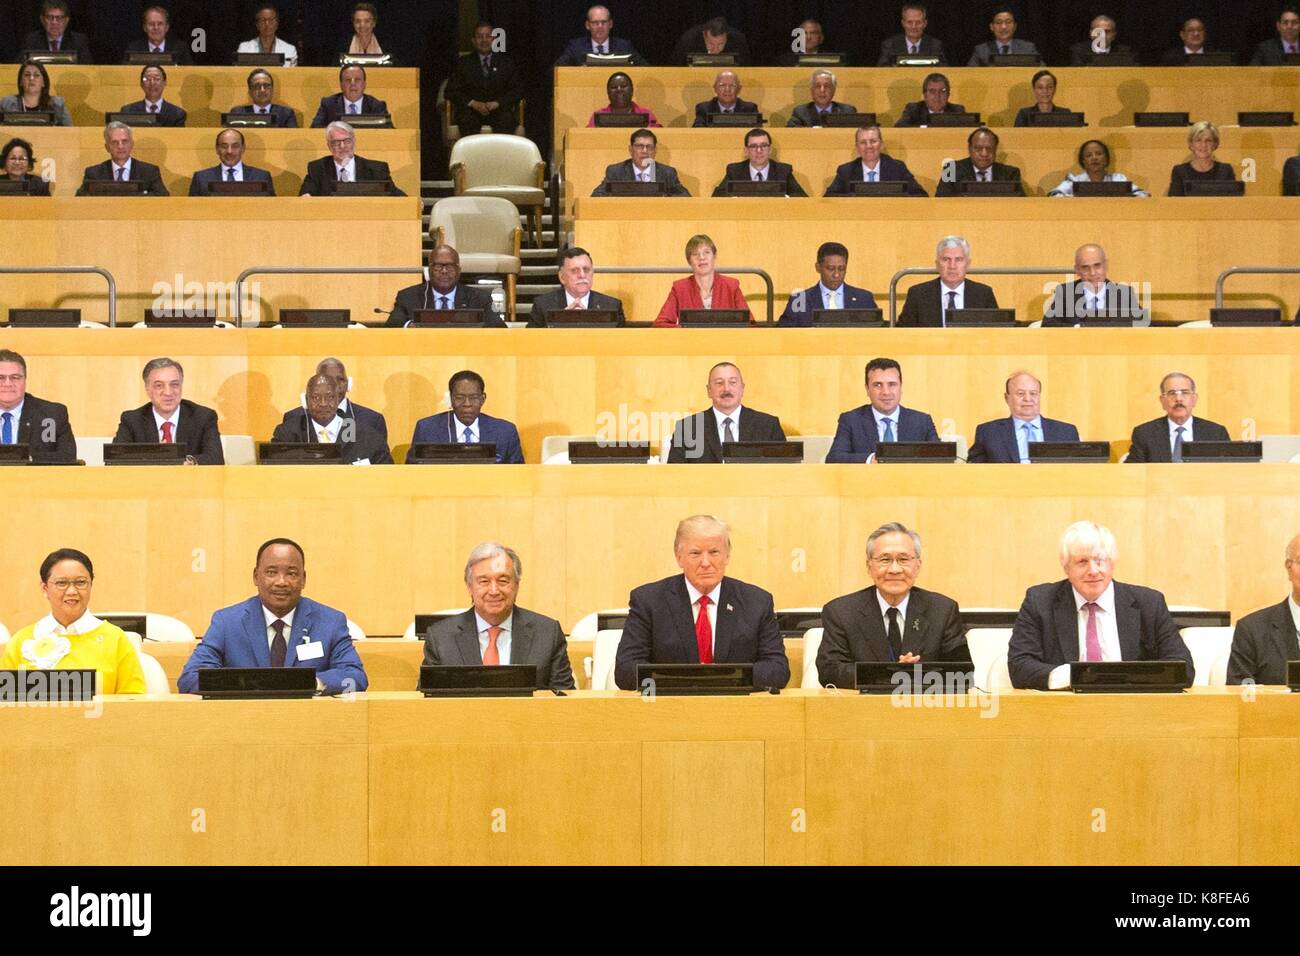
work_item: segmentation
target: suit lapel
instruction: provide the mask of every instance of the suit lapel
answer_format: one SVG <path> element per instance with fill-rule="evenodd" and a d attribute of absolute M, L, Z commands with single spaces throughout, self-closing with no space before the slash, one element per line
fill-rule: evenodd
<path fill-rule="evenodd" d="M 1116 583 L 1114 587 L 1116 622 L 1122 660 L 1138 660 L 1142 658 L 1141 647 L 1141 617 L 1135 597 L 1126 586 Z"/>
<path fill-rule="evenodd" d="M 285 666 L 295 666 L 298 660 L 296 649 L 304 640 L 311 640 L 310 632 L 315 623 L 315 616 L 313 607 L 307 603 L 306 599 L 300 599 L 294 615 L 292 627 L 286 637 L 288 643 L 286 657 Z"/>
<path fill-rule="evenodd" d="M 690 663 L 699 663 L 699 651 L 697 643 L 689 593 L 686 587 L 685 578 L 683 574 L 673 579 L 669 589 L 672 596 L 670 602 L 670 613 L 678 634 L 678 639 L 681 646 L 679 653 L 682 659 Z"/>
<path fill-rule="evenodd" d="M 193 428 L 192 416 L 182 403 L 178 408 L 178 415 L 173 439 L 176 444 L 182 444 L 186 443 Z M 187 452 L 192 451 L 187 448 Z"/>
<path fill-rule="evenodd" d="M 1058 586 L 1058 592 L 1053 603 L 1053 615 L 1055 628 L 1063 659 L 1067 662 L 1079 660 L 1079 614 L 1075 605 L 1072 586 L 1067 581 Z M 1117 609 L 1119 602 L 1117 593 L 1116 598 Z"/>
<path fill-rule="evenodd" d="M 511 663 L 515 665 L 529 663 L 532 659 L 532 651 L 534 640 L 533 628 L 530 623 L 520 616 L 518 608 L 515 608 L 513 614 L 511 640 Z"/>
<path fill-rule="evenodd" d="M 724 577 L 719 595 L 716 617 L 713 654 L 713 660 L 723 662 L 731 660 L 732 643 L 735 637 L 735 616 L 738 612 L 732 609 L 739 607 L 739 600 L 734 587 L 728 578 Z"/>
<path fill-rule="evenodd" d="M 890 662 L 895 660 L 880 611 L 877 589 L 873 586 L 866 589 L 860 611 L 863 618 L 863 627 L 859 633 L 863 640 L 862 647 L 853 649 L 855 660 L 869 660 Z M 850 632 L 852 646 L 854 633 Z"/>
<path fill-rule="evenodd" d="M 265 620 L 260 599 L 254 598 L 245 606 L 244 625 L 245 636 L 257 667 L 270 667 L 270 657 Z"/>
<path fill-rule="evenodd" d="M 1001 420 L 999 430 L 1005 450 L 1009 456 L 1011 462 L 1019 462 L 1019 451 L 1014 422 L 1010 418 Z"/>
<path fill-rule="evenodd" d="M 907 614 L 901 639 L 901 647 L 904 652 L 917 653 L 925 646 L 924 638 L 928 630 L 930 605 L 926 595 L 913 587 L 909 595 Z"/>
<path fill-rule="evenodd" d="M 460 625 L 455 638 L 457 647 L 465 664 L 482 664 L 482 658 L 478 639 L 475 612 L 471 609 L 460 618 Z"/>
<path fill-rule="evenodd" d="M 711 409 L 700 414 L 700 419 L 705 448 L 709 451 L 704 460 L 718 463 L 723 462 L 723 449 L 717 426 L 716 418 Z"/>
<path fill-rule="evenodd" d="M 1300 642 L 1297 638 L 1294 620 L 1287 600 L 1283 600 L 1275 609 L 1275 613 L 1271 617 L 1271 638 L 1283 661 L 1300 660 Z"/>

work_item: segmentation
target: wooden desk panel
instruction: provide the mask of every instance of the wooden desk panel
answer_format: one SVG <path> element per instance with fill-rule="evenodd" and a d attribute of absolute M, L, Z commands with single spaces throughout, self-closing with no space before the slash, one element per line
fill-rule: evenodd
<path fill-rule="evenodd" d="M 1292 865 L 1300 853 L 1300 838 L 1288 801 L 1283 795 L 1300 786 L 1300 741 L 1296 738 L 1300 722 L 1300 696 L 1287 693 L 1284 688 L 1262 687 L 1242 690 L 1239 707 L 1241 731 L 1240 756 L 1241 817 L 1240 863 L 1251 865 Z"/>

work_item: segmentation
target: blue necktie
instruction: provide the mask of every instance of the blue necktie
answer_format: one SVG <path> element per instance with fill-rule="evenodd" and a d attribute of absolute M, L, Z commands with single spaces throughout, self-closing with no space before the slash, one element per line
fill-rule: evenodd
<path fill-rule="evenodd" d="M 448 304 L 448 296 L 439 295 L 438 298 L 437 310 L 447 310 L 451 307 Z"/>
<path fill-rule="evenodd" d="M 1022 426 L 1025 438 L 1025 453 L 1021 461 L 1027 461 L 1029 457 L 1029 444 L 1035 440 L 1035 429 L 1033 423 L 1026 422 Z"/>
<path fill-rule="evenodd" d="M 472 429 L 467 426 L 464 430 L 464 443 L 473 443 L 473 438 Z"/>
<path fill-rule="evenodd" d="M 12 428 L 13 416 L 11 412 L 4 412 L 2 417 L 3 419 L 3 425 L 0 431 L 0 444 L 8 445 L 13 444 L 13 432 Z"/>
<path fill-rule="evenodd" d="M 868 177 L 867 182 L 875 182 L 877 177 L 877 172 L 874 170 L 870 170 L 867 174 Z"/>
<path fill-rule="evenodd" d="M 1174 442 L 1172 448 L 1172 461 L 1180 464 L 1183 460 L 1183 451 L 1185 427 L 1179 426 L 1176 430 Z"/>
<path fill-rule="evenodd" d="M 888 418 L 883 419 L 884 429 L 884 435 L 881 442 L 894 442 L 895 438 L 893 428 L 892 418 Z"/>

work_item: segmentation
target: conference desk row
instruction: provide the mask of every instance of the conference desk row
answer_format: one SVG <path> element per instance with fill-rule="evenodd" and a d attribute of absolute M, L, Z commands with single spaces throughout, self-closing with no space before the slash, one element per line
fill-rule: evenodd
<path fill-rule="evenodd" d="M 0 847 L 3 865 L 766 864 L 948 865 L 1035 864 L 1216 865 L 1293 863 L 1300 845 L 1289 795 L 1300 785 L 1300 697 L 1262 687 L 1250 695 L 1224 689 L 1155 696 L 1022 692 L 913 700 L 805 690 L 740 697 L 642 699 L 630 693 L 575 692 L 563 698 L 426 700 L 411 692 L 301 701 L 202 701 L 195 697 L 103 698 L 87 709 L 40 705 L 0 708 L 0 760 L 17 771 L 0 778 L 0 801 L 23 834 Z"/>
<path fill-rule="evenodd" d="M 1056 104 L 1085 114 L 1092 126 L 1117 127 L 1132 125 L 1135 112 L 1189 111 L 1192 122 L 1208 119 L 1222 125 L 1236 122 L 1239 111 L 1300 111 L 1294 67 L 1196 68 L 1052 67 L 1058 82 Z M 908 103 L 922 100 L 922 79 L 936 69 L 950 79 L 951 100 L 978 114 L 991 126 L 1012 126 L 1017 111 L 1036 102 L 1029 82 L 1038 68 L 854 68 L 830 68 L 838 80 L 835 100 L 855 105 L 860 112 L 875 112 L 883 126 L 892 126 Z M 635 102 L 652 110 L 665 127 L 689 127 L 693 121 L 695 104 L 711 100 L 717 68 L 636 67 L 620 69 L 633 78 Z M 555 69 L 553 152 L 560 153 L 566 132 L 586 126 L 593 111 L 608 105 L 606 82 L 615 69 L 570 67 Z M 738 67 L 742 98 L 758 104 L 770 127 L 784 127 L 795 106 L 809 102 L 812 67 Z"/>

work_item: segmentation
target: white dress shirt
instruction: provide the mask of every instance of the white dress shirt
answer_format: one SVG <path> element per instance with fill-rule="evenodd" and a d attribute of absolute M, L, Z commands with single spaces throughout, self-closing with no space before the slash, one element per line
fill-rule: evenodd
<path fill-rule="evenodd" d="M 146 97 L 144 101 L 146 113 L 155 113 L 160 116 L 163 109 L 163 105 L 165 101 L 162 96 L 156 101 L 151 101 Z"/>
<path fill-rule="evenodd" d="M 283 636 L 286 643 L 286 655 L 289 646 L 292 642 L 292 629 L 293 621 L 296 611 L 296 607 L 287 612 L 284 616 L 279 618 L 263 604 L 262 607 L 264 615 L 266 637 L 268 650 L 270 650 L 275 638 L 274 622 L 281 619 L 284 623 Z"/>
<path fill-rule="evenodd" d="M 724 419 L 730 418 L 733 436 L 733 440 L 739 441 L 739 419 L 743 406 L 737 406 L 737 408 L 730 413 L 725 413 L 714 407 L 712 409 L 715 419 L 719 439 L 720 443 L 725 440 L 724 435 Z"/>
<path fill-rule="evenodd" d="M 580 303 L 583 310 L 590 308 L 590 291 L 580 297 L 576 298 L 572 296 L 566 291 L 565 293 L 566 301 L 566 308 L 572 308 L 576 302 Z"/>
<path fill-rule="evenodd" d="M 129 158 L 120 166 L 110 160 L 112 168 L 112 178 L 115 180 L 119 179 L 118 170 L 123 170 L 120 177 L 122 181 L 129 180 L 132 166 L 132 159 Z"/>
<path fill-rule="evenodd" d="M 90 633 L 104 623 L 87 610 L 75 621 L 65 627 L 58 622 L 50 613 L 34 624 L 32 638 L 37 639 L 49 636 L 70 635 L 80 635 Z"/>
<path fill-rule="evenodd" d="M 644 169 L 638 169 L 633 163 L 634 181 L 655 182 L 655 164 L 654 160 L 650 160 L 647 164 Z"/>
<path fill-rule="evenodd" d="M 1083 286 L 1084 290 L 1084 310 L 1090 312 L 1105 312 L 1107 308 L 1106 297 L 1106 286 L 1104 282 L 1100 290 L 1094 288 L 1092 284 L 1084 282 Z"/>
<path fill-rule="evenodd" d="M 356 168 L 355 157 L 352 157 L 347 164 L 341 166 L 336 163 L 336 171 L 339 181 L 356 182 Z M 346 170 L 346 177 L 343 175 Z"/>
<path fill-rule="evenodd" d="M 454 427 L 455 442 L 460 443 L 467 443 L 465 436 L 466 429 L 469 429 L 471 436 L 469 443 L 480 443 L 480 421 L 477 417 L 469 426 L 465 425 L 452 413 L 451 418 Z"/>
<path fill-rule="evenodd" d="M 910 592 L 896 605 L 898 613 L 898 623 L 900 639 L 900 652 L 902 647 L 902 638 L 906 631 L 907 606 L 910 600 Z M 882 624 L 887 636 L 889 631 L 889 624 L 888 611 L 891 606 L 882 594 L 877 590 L 877 598 L 880 609 Z"/>
<path fill-rule="evenodd" d="M 1115 595 L 1113 581 L 1096 600 L 1097 607 L 1096 616 L 1098 637 L 1103 661 L 1122 661 L 1115 610 Z M 1084 607 L 1088 600 L 1072 588 L 1072 594 L 1077 610 L 1077 660 L 1083 661 L 1087 660 L 1087 627 L 1089 612 Z M 1055 668 L 1050 672 L 1048 682 L 1049 689 L 1062 689 L 1070 686 L 1070 666 L 1068 662 Z"/>
<path fill-rule="evenodd" d="M 178 427 L 180 406 L 169 416 L 165 418 L 159 414 L 156 408 L 151 407 L 158 433 L 160 442 L 162 439 L 162 426 L 164 422 L 170 422 L 172 426 L 171 431 L 172 442 L 175 442 Z"/>
<path fill-rule="evenodd" d="M 241 160 L 233 166 L 220 165 L 220 177 L 221 181 L 238 181 L 242 182 L 244 179 L 244 168 Z"/>
<path fill-rule="evenodd" d="M 338 441 L 343 427 L 343 417 L 337 413 L 328 424 L 322 426 L 309 416 L 309 422 L 316 440 L 325 443 L 334 443 Z M 321 432 L 325 433 L 323 437 Z"/>
<path fill-rule="evenodd" d="M 1172 420 L 1171 418 L 1167 418 L 1167 422 L 1170 448 L 1172 454 L 1177 435 L 1177 431 L 1180 427 L 1184 429 L 1182 437 L 1184 443 L 1193 441 L 1193 428 L 1194 416 L 1189 416 L 1187 420 L 1180 425 Z"/>
<path fill-rule="evenodd" d="M 500 665 L 507 665 L 511 664 L 512 632 L 512 626 L 513 612 L 497 627 L 501 629 L 497 637 L 496 646 Z M 489 641 L 488 629 L 491 625 L 476 612 L 475 617 L 481 661 L 487 650 Z"/>
<path fill-rule="evenodd" d="M 861 162 L 864 182 L 878 181 L 883 181 L 880 171 L 880 162 L 878 160 L 875 166 L 869 166 L 865 161 Z M 874 181 L 871 175 L 874 174 Z"/>
<path fill-rule="evenodd" d="M 710 602 L 707 608 L 708 617 L 712 637 L 711 650 L 716 648 L 718 603 L 720 598 L 721 580 L 708 595 Z M 683 575 L 690 600 L 690 612 L 692 624 L 697 620 L 700 607 L 699 602 L 702 592 L 695 588 L 691 582 Z"/>
<path fill-rule="evenodd" d="M 761 179 L 765 181 L 768 179 L 771 169 L 770 163 L 760 169 L 751 163 L 749 167 L 751 179 L 756 181 Z"/>
<path fill-rule="evenodd" d="M 363 96 L 355 100 L 349 100 L 345 95 L 343 99 L 343 111 L 344 115 L 360 115 L 363 110 Z"/>
<path fill-rule="evenodd" d="M 941 322 L 946 328 L 947 312 L 950 309 L 960 310 L 964 308 L 964 299 L 965 283 L 964 279 L 956 288 L 949 288 L 941 279 L 940 286 L 941 312 Z M 949 305 L 949 292 L 956 294 L 952 306 Z"/>
<path fill-rule="evenodd" d="M 877 410 L 873 405 L 870 409 L 876 423 L 878 441 L 883 441 L 885 436 L 885 430 L 884 423 L 886 419 L 892 420 L 892 430 L 894 441 L 899 441 L 899 423 L 901 406 L 896 406 L 892 412 L 886 415 Z"/>
<path fill-rule="evenodd" d="M 832 290 L 828 289 L 821 281 L 818 284 L 824 308 L 829 309 L 844 309 L 846 306 L 844 296 L 844 285 L 842 284 L 838 289 Z"/>
<path fill-rule="evenodd" d="M 283 54 L 285 67 L 294 67 L 298 65 L 298 55 L 295 47 L 277 36 L 274 42 L 273 49 L 269 52 Z M 237 53 L 260 53 L 267 52 L 262 49 L 260 38 L 255 38 L 242 42 L 237 49 Z"/>
<path fill-rule="evenodd" d="M 1028 442 L 1033 441 L 1042 441 L 1044 436 L 1042 419 L 1040 415 L 1030 420 L 1025 420 L 1012 416 L 1011 418 L 1021 463 L 1029 463 Z M 1030 426 L 1031 433 L 1027 436 L 1025 426 Z"/>

